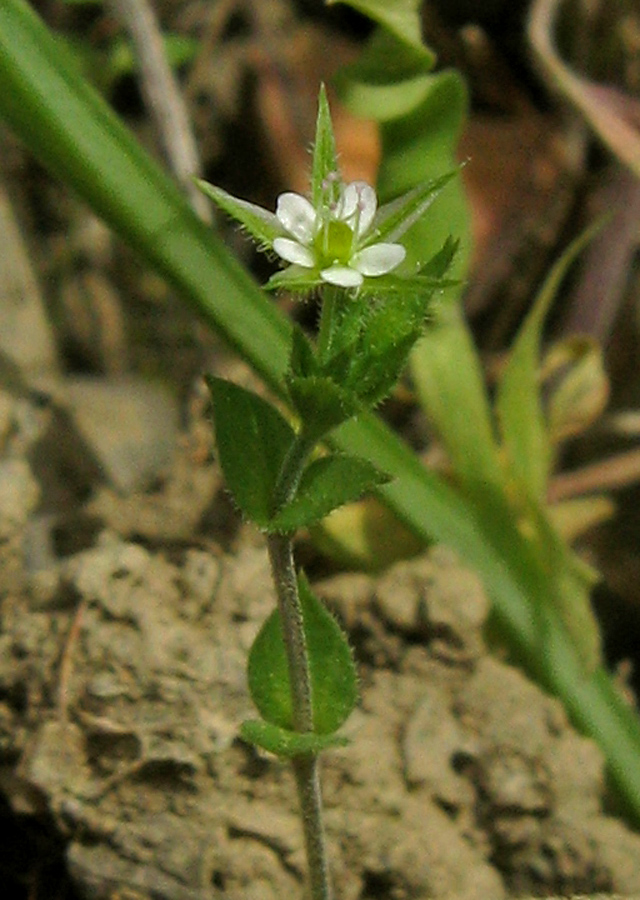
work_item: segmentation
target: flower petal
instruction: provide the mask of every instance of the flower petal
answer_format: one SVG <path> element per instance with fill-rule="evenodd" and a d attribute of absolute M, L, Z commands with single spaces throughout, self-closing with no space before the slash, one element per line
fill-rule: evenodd
<path fill-rule="evenodd" d="M 273 249 L 281 258 L 290 263 L 299 265 L 305 268 L 313 268 L 316 263 L 314 254 L 306 247 L 296 241 L 285 238 L 276 238 L 273 242 Z"/>
<path fill-rule="evenodd" d="M 355 254 L 351 260 L 351 265 L 359 272 L 366 276 L 377 276 L 385 274 L 393 270 L 406 258 L 406 248 L 402 244 L 380 242 L 369 246 Z"/>
<path fill-rule="evenodd" d="M 288 232 L 304 244 L 309 244 L 314 237 L 317 217 L 315 209 L 305 197 L 293 192 L 285 192 L 278 197 L 276 212 L 276 217 Z"/>
<path fill-rule="evenodd" d="M 338 217 L 348 222 L 356 231 L 357 236 L 366 233 L 370 227 L 377 209 L 377 197 L 374 188 L 366 182 L 361 180 L 352 182 L 346 185 L 338 212 Z"/>
<path fill-rule="evenodd" d="M 343 288 L 359 287 L 363 282 L 363 277 L 361 273 L 352 268 L 344 266 L 335 265 L 320 271 L 320 277 L 326 282 Z"/>

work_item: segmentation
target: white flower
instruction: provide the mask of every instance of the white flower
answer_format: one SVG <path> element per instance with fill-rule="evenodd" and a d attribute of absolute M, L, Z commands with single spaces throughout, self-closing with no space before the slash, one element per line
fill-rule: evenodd
<path fill-rule="evenodd" d="M 323 281 L 344 288 L 356 288 L 363 284 L 364 276 L 373 277 L 383 275 L 395 269 L 406 257 L 405 247 L 396 243 L 368 243 L 367 236 L 373 223 L 377 208 L 377 197 L 374 189 L 364 181 L 357 181 L 337 186 L 338 200 L 318 210 L 304 197 L 294 192 L 283 193 L 277 200 L 276 218 L 290 237 L 277 237 L 273 242 L 273 249 L 284 261 L 309 269 L 316 269 Z"/>

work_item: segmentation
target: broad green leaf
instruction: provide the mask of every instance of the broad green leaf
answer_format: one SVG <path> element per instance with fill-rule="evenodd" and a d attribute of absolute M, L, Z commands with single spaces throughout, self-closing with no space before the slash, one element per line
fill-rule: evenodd
<path fill-rule="evenodd" d="M 220 188 L 200 179 L 196 179 L 195 183 L 201 191 L 211 199 L 224 211 L 244 228 L 258 244 L 262 248 L 271 247 L 275 238 L 286 235 L 285 229 L 274 214 L 253 203 L 236 198 Z"/>
<path fill-rule="evenodd" d="M 314 460 L 304 472 L 294 499 L 284 506 L 270 522 L 267 530 L 275 532 L 292 532 L 316 523 L 333 510 L 357 499 L 374 488 L 389 481 L 390 477 L 364 459 L 343 455 L 332 455 Z"/>
<path fill-rule="evenodd" d="M 290 376 L 287 380 L 287 386 L 291 401 L 302 422 L 303 430 L 309 441 L 318 440 L 330 431 L 362 410 L 362 405 L 355 394 L 342 388 L 329 378 L 321 376 L 298 377 Z"/>
<path fill-rule="evenodd" d="M 355 707 L 358 693 L 356 671 L 348 641 L 334 618 L 312 592 L 305 577 L 300 574 L 298 584 L 310 670 L 314 733 L 322 735 L 335 733 Z M 288 664 L 279 610 L 274 610 L 262 627 L 250 651 L 248 667 L 249 687 L 253 701 L 264 720 L 288 731 L 293 731 L 293 716 Z"/>
<path fill-rule="evenodd" d="M 403 292 L 393 297 L 388 302 L 375 305 L 368 319 L 366 327 L 358 344 L 358 352 L 354 353 L 345 382 L 366 406 L 372 406 L 383 400 L 393 388 L 406 364 L 411 350 L 422 333 L 429 312 L 433 290 Z"/>
<path fill-rule="evenodd" d="M 547 313 L 570 266 L 601 226 L 600 221 L 573 241 L 553 266 L 530 311 L 519 330 L 497 389 L 496 410 L 510 474 L 525 493 L 537 502 L 542 502 L 545 496 L 552 458 L 552 450 L 540 395 L 539 377 L 540 357 L 543 328 Z"/>
<path fill-rule="evenodd" d="M 227 485 L 237 505 L 247 518 L 263 529 L 271 519 L 276 485 L 285 457 L 295 438 L 293 429 L 273 406 L 258 396 L 228 381 L 210 376 L 206 380 L 212 396 L 217 450 L 220 464 Z"/>
<path fill-rule="evenodd" d="M 339 183 L 336 177 L 338 170 L 337 154 L 330 111 L 326 91 L 323 84 L 320 90 L 318 101 L 318 111 L 312 163 L 311 186 L 311 202 L 315 209 L 319 209 L 325 205 L 337 199 L 338 195 Z"/>
<path fill-rule="evenodd" d="M 381 345 L 377 353 L 372 352 L 370 358 L 365 361 L 364 355 L 354 361 L 349 377 L 352 384 L 357 387 L 358 395 L 364 406 L 371 408 L 383 401 L 392 391 L 406 365 L 409 355 L 419 336 L 420 329 L 416 326 L 412 332 L 404 333 L 400 330 L 388 341 Z"/>
<path fill-rule="evenodd" d="M 428 60 L 430 65 L 434 65 L 435 57 L 422 42 L 420 12 L 421 0 L 376 0 L 327 0 L 327 5 L 333 5 L 339 2 L 349 6 L 372 19 L 384 28 L 393 34 L 416 53 Z"/>
<path fill-rule="evenodd" d="M 364 51 L 356 62 L 343 68 L 336 76 L 336 83 L 342 99 L 355 115 L 373 118 L 379 122 L 400 118 L 420 105 L 427 99 L 432 87 L 432 79 L 430 75 L 435 59 L 423 45 L 421 52 L 384 28 L 375 31 L 369 40 Z"/>
<path fill-rule="evenodd" d="M 244 740 L 258 746 L 262 749 L 284 758 L 292 758 L 299 755 L 316 754 L 330 747 L 345 746 L 350 742 L 347 738 L 335 734 L 321 735 L 313 733 L 301 733 L 287 730 L 262 720 L 249 720 L 242 723 L 241 728 L 241 735 Z"/>

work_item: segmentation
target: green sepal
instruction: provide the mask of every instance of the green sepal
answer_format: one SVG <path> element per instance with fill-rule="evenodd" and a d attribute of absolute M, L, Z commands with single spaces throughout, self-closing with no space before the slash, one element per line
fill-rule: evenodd
<path fill-rule="evenodd" d="M 314 733 L 324 735 L 333 733 L 342 725 L 355 706 L 358 694 L 356 670 L 349 644 L 338 623 L 311 590 L 304 575 L 300 574 L 298 583 L 310 672 Z M 264 721 L 293 732 L 293 718 L 289 671 L 279 610 L 277 608 L 265 621 L 250 650 L 248 665 L 248 679 L 251 696 Z"/>
<path fill-rule="evenodd" d="M 315 268 L 307 268 L 294 264 L 274 273 L 264 285 L 265 290 L 282 290 L 297 294 L 308 296 L 323 286 L 325 282 L 321 279 L 319 269 Z"/>
<path fill-rule="evenodd" d="M 217 447 L 220 465 L 227 485 L 236 503 L 245 516 L 260 527 L 267 526 L 272 516 L 275 487 L 286 455 L 296 437 L 293 429 L 276 409 L 260 397 L 230 382 L 208 375 L 206 381 L 212 396 Z"/>
<path fill-rule="evenodd" d="M 339 195 L 338 163 L 335 140 L 328 101 L 324 85 L 321 85 L 318 100 L 318 112 L 313 150 L 311 181 L 311 202 L 316 210 L 330 205 L 338 199 Z"/>
<path fill-rule="evenodd" d="M 349 742 L 348 738 L 334 734 L 322 735 L 311 733 L 303 733 L 287 730 L 262 720 L 248 720 L 242 723 L 240 730 L 241 737 L 246 741 L 280 757 L 289 758 L 302 755 L 316 754 L 327 748 L 335 746 L 346 746 Z"/>
<path fill-rule="evenodd" d="M 458 253 L 460 246 L 460 240 L 456 239 L 450 234 L 445 240 L 441 248 L 426 262 L 421 265 L 418 271 L 418 275 L 435 279 L 443 279 L 451 267 Z M 457 280 L 454 282 L 459 285 L 461 281 Z"/>
<path fill-rule="evenodd" d="M 220 188 L 200 179 L 195 179 L 196 186 L 219 207 L 242 226 L 251 236 L 262 249 L 271 248 L 274 240 L 278 237 L 288 236 L 286 230 L 274 214 L 257 205 L 235 197 Z"/>
<path fill-rule="evenodd" d="M 304 472 L 294 499 L 282 508 L 271 521 L 266 530 L 270 532 L 293 532 L 302 527 L 308 527 L 318 522 L 335 509 L 356 500 L 369 491 L 390 481 L 391 477 L 366 460 L 358 457 L 334 454 L 314 460 Z"/>
<path fill-rule="evenodd" d="M 446 185 L 459 174 L 459 169 L 455 169 L 446 174 L 418 185 L 399 197 L 381 207 L 376 214 L 374 219 L 369 237 L 364 241 L 362 246 L 366 246 L 382 240 L 387 241 L 396 241 L 406 233 L 425 213 Z"/>
<path fill-rule="evenodd" d="M 288 390 L 291 401 L 303 424 L 303 430 L 309 441 L 318 440 L 329 431 L 361 412 L 363 408 L 356 393 L 336 384 L 331 378 L 322 376 L 311 376 L 307 377 L 289 376 L 286 380 Z"/>

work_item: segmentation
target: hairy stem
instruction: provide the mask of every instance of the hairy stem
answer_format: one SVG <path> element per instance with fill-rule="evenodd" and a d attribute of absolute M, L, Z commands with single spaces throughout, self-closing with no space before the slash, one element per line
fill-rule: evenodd
<path fill-rule="evenodd" d="M 286 456 L 275 487 L 272 505 L 273 513 L 278 512 L 284 504 L 292 500 L 297 491 L 305 464 L 316 442 L 309 441 L 303 433 L 299 433 L 293 442 Z"/>
<path fill-rule="evenodd" d="M 319 759 L 317 753 L 292 758 L 292 762 L 298 793 L 301 810 L 309 874 L 311 900 L 331 900 L 332 894 L 328 868 L 322 809 L 322 802 L 319 775 Z"/>
<path fill-rule="evenodd" d="M 302 732 L 309 732 L 313 730 L 313 723 L 310 674 L 308 656 L 303 624 L 303 618 L 298 589 L 297 577 L 294 565 L 292 539 L 291 535 L 271 534 L 268 539 L 268 550 L 277 597 L 288 661 L 289 674 L 292 696 L 293 720 L 294 730 Z"/>
<path fill-rule="evenodd" d="M 293 536 L 289 534 L 271 534 L 268 538 L 268 549 L 283 631 L 291 689 L 294 731 L 313 732 L 312 688 L 302 609 L 293 554 Z M 322 813 L 322 805 L 317 754 L 305 754 L 292 759 L 302 818 L 312 900 L 331 900 L 332 894 L 329 878 Z M 300 434 L 293 444 L 283 465 L 273 498 L 274 511 L 295 497 L 304 465 L 314 445 Z"/>
<path fill-rule="evenodd" d="M 294 562 L 292 536 L 273 534 L 268 537 L 268 549 L 283 628 L 283 633 L 288 662 L 292 699 L 294 730 L 301 732 L 313 731 L 313 715 L 310 673 L 302 611 Z M 312 900 L 331 900 L 332 894 L 329 878 L 322 813 L 322 804 L 318 770 L 318 754 L 309 754 L 292 758 L 292 762 L 297 788 L 302 818 Z"/>

